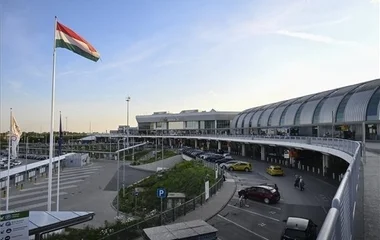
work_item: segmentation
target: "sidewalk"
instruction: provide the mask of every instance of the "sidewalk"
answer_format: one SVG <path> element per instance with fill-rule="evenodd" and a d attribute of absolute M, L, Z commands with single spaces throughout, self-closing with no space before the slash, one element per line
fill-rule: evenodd
<path fill-rule="evenodd" d="M 201 220 L 208 221 L 220 212 L 228 203 L 234 195 L 237 187 L 234 179 L 230 174 L 226 173 L 226 180 L 223 184 L 222 188 L 206 202 L 206 203 L 185 215 L 177 219 L 174 223 L 184 222 L 189 221 L 201 219 Z"/>

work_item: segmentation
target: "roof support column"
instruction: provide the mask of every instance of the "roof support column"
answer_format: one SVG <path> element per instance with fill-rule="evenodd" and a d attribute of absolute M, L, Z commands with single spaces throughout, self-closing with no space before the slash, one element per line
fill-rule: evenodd
<path fill-rule="evenodd" d="M 231 142 L 228 142 L 228 153 L 231 153 Z"/>
<path fill-rule="evenodd" d="M 198 140 L 196 139 L 194 140 L 195 144 L 194 143 L 196 149 L 197 147 L 198 149 Z"/>
<path fill-rule="evenodd" d="M 323 154 L 322 156 L 322 160 L 323 176 L 325 176 L 326 175 L 329 167 L 329 160 L 330 156 L 328 155 Z"/>
<path fill-rule="evenodd" d="M 217 133 L 217 120 L 216 119 L 214 125 L 215 123 L 214 129 L 215 127 L 215 136 Z"/>
<path fill-rule="evenodd" d="M 261 160 L 264 161 L 266 160 L 266 155 L 265 146 L 264 145 L 260 145 L 261 149 Z"/>
<path fill-rule="evenodd" d="M 246 151 L 245 147 L 246 147 L 244 143 L 242 145 L 241 152 L 242 150 L 241 154 L 244 158 L 246 155 Z"/>
<path fill-rule="evenodd" d="M 218 150 L 221 150 L 221 141 L 218 141 Z"/>

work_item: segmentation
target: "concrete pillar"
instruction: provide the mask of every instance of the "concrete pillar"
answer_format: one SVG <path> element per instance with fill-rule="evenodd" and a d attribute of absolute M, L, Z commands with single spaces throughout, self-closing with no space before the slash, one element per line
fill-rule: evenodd
<path fill-rule="evenodd" d="M 215 134 L 217 134 L 217 120 L 215 120 Z"/>
<path fill-rule="evenodd" d="M 266 159 L 266 155 L 265 146 L 263 145 L 259 146 L 261 147 L 261 160 L 265 161 L 264 160 Z"/>
<path fill-rule="evenodd" d="M 245 146 L 246 148 L 245 144 L 242 144 L 241 152 L 242 150 L 241 154 L 243 157 L 246 156 L 246 151 Z"/>
<path fill-rule="evenodd" d="M 218 150 L 221 150 L 221 141 L 218 141 Z"/>
<path fill-rule="evenodd" d="M 328 155 L 323 154 L 322 157 L 322 169 L 323 175 L 324 177 L 329 167 L 329 160 L 330 156 Z"/>
<path fill-rule="evenodd" d="M 231 153 L 231 147 L 232 146 L 228 145 L 228 153 Z"/>
<path fill-rule="evenodd" d="M 206 144 L 207 146 L 207 150 L 211 149 L 210 148 L 210 142 L 208 140 Z"/>
<path fill-rule="evenodd" d="M 197 139 L 193 140 L 195 141 L 195 148 L 198 148 L 198 140 Z"/>

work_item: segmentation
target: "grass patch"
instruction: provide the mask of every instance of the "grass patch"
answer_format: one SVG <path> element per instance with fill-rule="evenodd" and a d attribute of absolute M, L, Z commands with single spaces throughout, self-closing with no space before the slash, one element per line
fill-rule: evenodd
<path fill-rule="evenodd" d="M 150 152 L 152 151 L 150 150 L 145 149 L 140 151 L 135 151 L 134 156 L 134 161 L 138 161 L 138 160 L 146 155 Z M 131 150 L 129 154 L 125 156 L 125 160 L 128 161 L 133 161 L 132 156 Z"/>

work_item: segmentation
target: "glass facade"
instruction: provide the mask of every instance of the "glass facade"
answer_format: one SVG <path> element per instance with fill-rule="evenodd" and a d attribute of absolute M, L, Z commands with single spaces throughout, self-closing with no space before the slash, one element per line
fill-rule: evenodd
<path fill-rule="evenodd" d="M 287 106 L 286 107 L 283 111 L 281 115 L 280 122 L 280 126 L 283 126 L 284 124 L 285 116 L 288 109 L 291 104 Z"/>
<path fill-rule="evenodd" d="M 221 128 L 222 129 L 226 128 L 230 128 L 230 121 L 228 120 L 217 120 L 217 128 Z"/>
<path fill-rule="evenodd" d="M 197 121 L 188 121 L 184 122 L 184 128 L 189 129 L 198 129 L 199 127 L 199 122 Z"/>
<path fill-rule="evenodd" d="M 205 125 L 205 129 L 215 129 L 215 121 L 213 120 L 206 120 L 208 121 L 204 121 Z"/>
<path fill-rule="evenodd" d="M 350 92 L 343 98 L 338 107 L 337 112 L 335 117 L 335 121 L 338 122 L 344 122 L 344 114 L 346 106 L 351 96 L 352 96 L 354 92 Z"/>
<path fill-rule="evenodd" d="M 367 113 L 366 120 L 380 120 L 379 117 L 379 112 L 378 114 L 379 109 L 380 95 L 380 87 L 373 95 L 370 100 L 367 109 Z"/>

